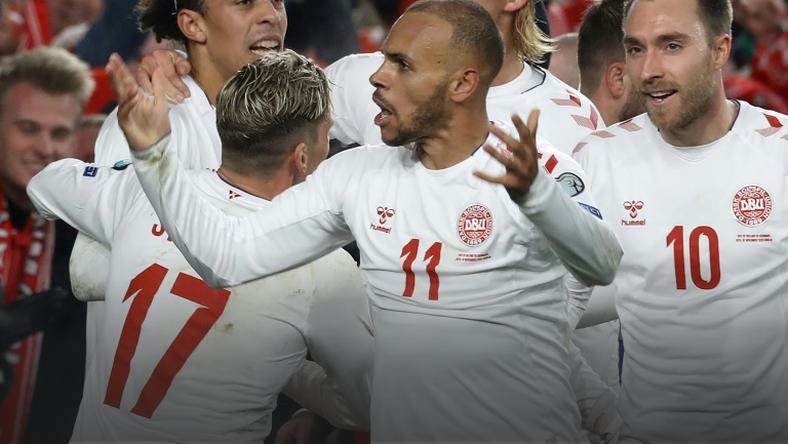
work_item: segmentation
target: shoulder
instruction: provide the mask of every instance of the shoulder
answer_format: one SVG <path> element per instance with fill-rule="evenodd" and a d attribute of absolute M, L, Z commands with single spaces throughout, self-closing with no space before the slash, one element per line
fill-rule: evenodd
<path fill-rule="evenodd" d="M 738 137 L 762 142 L 769 141 L 773 141 L 780 144 L 785 147 L 788 147 L 788 116 L 778 112 L 754 106 L 743 101 L 739 101 L 741 107 L 735 124 L 732 131 L 734 131 Z"/>
<path fill-rule="evenodd" d="M 344 57 L 334 62 L 325 69 L 326 74 L 331 81 L 336 82 L 347 79 L 351 79 L 362 78 L 366 79 L 379 68 L 384 58 L 381 52 L 375 53 L 361 54 L 352 54 Z"/>
<path fill-rule="evenodd" d="M 646 114 L 642 114 L 633 118 L 610 126 L 606 128 L 594 131 L 581 140 L 574 148 L 572 152 L 572 157 L 577 157 L 577 153 L 607 150 L 624 151 L 633 149 L 632 141 L 637 140 L 642 141 L 647 129 L 651 124 Z"/>
<path fill-rule="evenodd" d="M 413 157 L 413 151 L 404 147 L 393 147 L 383 144 L 376 144 L 374 145 L 363 145 L 345 150 L 324 161 L 321 165 L 329 165 L 334 168 L 348 168 L 359 169 L 363 171 L 376 170 L 389 168 L 393 164 L 401 163 Z"/>

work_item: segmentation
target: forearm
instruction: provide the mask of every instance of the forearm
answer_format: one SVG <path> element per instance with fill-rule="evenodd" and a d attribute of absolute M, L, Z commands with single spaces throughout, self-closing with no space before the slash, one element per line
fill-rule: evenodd
<path fill-rule="evenodd" d="M 352 430 L 368 430 L 368 415 L 362 419 L 353 414 L 347 403 L 336 388 L 332 385 L 323 368 L 313 361 L 305 361 L 304 365 L 293 375 L 285 387 L 283 392 L 303 407 L 324 418 L 334 426 L 338 428 Z"/>
<path fill-rule="evenodd" d="M 196 188 L 192 178 L 179 164 L 177 157 L 169 146 L 175 143 L 171 134 L 144 151 L 134 151 L 136 172 L 144 191 L 171 238 L 196 272 L 212 286 L 228 287 L 276 273 L 308 262 L 337 248 L 348 240 L 349 232 L 336 225 L 329 211 L 316 193 L 300 193 L 293 187 L 267 207 L 243 217 L 237 217 L 223 212 L 202 197 Z"/>
<path fill-rule="evenodd" d="M 583 428 L 603 437 L 607 443 L 618 433 L 621 424 L 621 419 L 617 409 L 615 392 L 602 381 L 598 374 L 594 372 L 583 358 L 580 351 L 574 344 L 570 342 L 569 351 L 570 365 L 572 369 L 571 376 L 572 385 L 576 395 L 578 407 L 580 411 Z"/>
<path fill-rule="evenodd" d="M 520 209 L 537 227 L 550 243 L 553 250 L 571 273 L 581 282 L 587 285 L 606 285 L 613 280 L 622 255 L 621 245 L 612 230 L 600 219 L 590 213 L 596 209 L 587 205 L 573 201 L 546 173 L 540 170 L 529 191 L 519 204 Z"/>

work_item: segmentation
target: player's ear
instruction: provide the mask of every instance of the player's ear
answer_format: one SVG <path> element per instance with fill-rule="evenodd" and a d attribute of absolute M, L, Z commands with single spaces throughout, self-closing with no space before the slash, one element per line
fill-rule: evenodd
<path fill-rule="evenodd" d="M 715 38 L 712 43 L 711 47 L 715 69 L 722 69 L 729 57 L 732 43 L 730 34 L 725 34 Z"/>
<path fill-rule="evenodd" d="M 307 145 L 303 142 L 299 142 L 294 148 L 291 158 L 292 164 L 294 169 L 298 172 L 304 174 L 307 172 L 308 164 L 308 149 Z"/>
<path fill-rule="evenodd" d="M 515 12 L 527 5 L 529 1 L 535 1 L 533 0 L 506 0 L 504 7 L 504 12 Z"/>
<path fill-rule="evenodd" d="M 608 66 L 604 73 L 604 78 L 601 80 L 606 83 L 604 84 L 613 98 L 617 99 L 621 97 L 625 94 L 626 87 L 624 79 L 625 73 L 625 67 L 624 63 L 618 62 L 614 62 Z"/>
<path fill-rule="evenodd" d="M 454 78 L 449 83 L 447 92 L 450 99 L 455 102 L 463 102 L 473 95 L 478 89 L 480 78 L 478 70 L 466 67 L 458 71 Z"/>
<path fill-rule="evenodd" d="M 182 9 L 178 11 L 177 21 L 178 26 L 181 31 L 188 40 L 201 44 L 205 43 L 207 39 L 205 22 L 203 16 L 198 12 L 187 9 Z"/>

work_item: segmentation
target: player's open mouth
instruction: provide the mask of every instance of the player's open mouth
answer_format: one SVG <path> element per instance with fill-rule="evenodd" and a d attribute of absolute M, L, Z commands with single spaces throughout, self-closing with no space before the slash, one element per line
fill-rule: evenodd
<path fill-rule="evenodd" d="M 265 39 L 267 40 L 261 40 L 255 43 L 249 47 L 250 51 L 255 54 L 262 57 L 265 53 L 278 50 L 280 45 L 278 40 Z"/>
<path fill-rule="evenodd" d="M 646 92 L 646 94 L 650 99 L 653 104 L 657 105 L 661 105 L 668 99 L 674 95 L 678 91 L 674 90 L 665 90 L 661 91 Z"/>
<path fill-rule="evenodd" d="M 391 110 L 380 98 L 373 94 L 373 101 L 381 108 L 381 112 L 376 115 L 374 119 L 374 123 L 379 126 L 383 125 L 393 114 Z"/>

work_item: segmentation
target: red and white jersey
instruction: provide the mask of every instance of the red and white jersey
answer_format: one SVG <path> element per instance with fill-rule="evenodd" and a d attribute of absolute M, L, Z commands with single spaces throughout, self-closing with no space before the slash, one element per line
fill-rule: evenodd
<path fill-rule="evenodd" d="M 613 290 L 623 332 L 625 352 L 619 409 L 624 421 L 622 436 L 646 442 L 785 442 L 788 438 L 788 308 L 788 207 L 781 206 L 788 198 L 788 117 L 740 102 L 740 112 L 731 130 L 723 138 L 702 147 L 674 147 L 665 142 L 646 114 L 590 135 L 577 149 L 576 156 L 588 173 L 597 202 L 622 241 L 625 253 L 614 283 L 604 290 Z"/>
<path fill-rule="evenodd" d="M 615 271 L 619 245 L 587 196 L 582 172 L 571 159 L 557 152 L 543 151 L 542 163 L 554 175 L 560 167 L 573 199 L 541 168 L 524 204 L 516 205 L 501 186 L 493 185 L 471 176 L 475 168 L 500 174 L 503 168 L 482 149 L 457 165 L 439 170 L 426 169 L 411 149 L 374 146 L 345 151 L 323 162 L 307 180 L 277 196 L 269 207 L 241 219 L 221 212 L 204 203 L 166 145 L 179 142 L 165 139 L 142 153 L 136 153 L 136 171 L 150 200 L 189 261 L 202 276 L 220 285 L 246 281 L 309 261 L 355 238 L 361 253 L 361 266 L 372 303 L 376 342 L 371 414 L 372 438 L 376 441 L 580 440 L 578 411 L 568 376 L 566 295 L 562 284 L 567 269 L 585 283 L 604 281 Z"/>
<path fill-rule="evenodd" d="M 334 388 L 358 394 L 365 409 L 369 394 L 364 372 L 368 372 L 372 341 L 366 295 L 359 271 L 349 254 L 339 250 L 300 268 L 229 289 L 213 289 L 199 279 L 171 241 L 149 204 L 134 173 L 67 159 L 51 164 L 31 181 L 28 191 L 37 209 L 49 218 L 60 218 L 111 249 L 106 297 L 87 353 L 92 356 L 87 366 L 83 397 L 72 438 L 76 442 L 132 442 L 137 441 L 200 442 L 261 442 L 271 429 L 270 418 L 278 393 L 304 360 L 309 345 L 316 357 L 328 357 L 326 372 L 339 377 Z M 191 173 L 202 198 L 218 211 L 241 215 L 268 206 L 268 202 L 227 184 L 212 170 Z M 365 360 L 366 369 L 357 365 Z"/>
<path fill-rule="evenodd" d="M 538 137 L 567 154 L 585 137 L 593 131 L 606 126 L 600 115 L 591 101 L 578 91 L 567 85 L 547 71 L 523 63 L 523 70 L 515 79 L 502 85 L 491 87 L 487 96 L 488 117 L 491 121 L 510 122 L 512 114 L 519 114 L 524 120 L 533 109 L 540 109 Z M 371 100 L 374 89 L 368 78 L 383 64 L 383 54 L 379 53 L 348 55 L 332 64 L 325 71 L 332 83 L 333 125 L 329 135 L 345 144 L 382 144 L 380 130 L 374 123 L 374 117 L 381 109 Z M 611 388 L 618 387 L 618 321 L 613 321 L 573 332 L 574 339 L 588 363 Z"/>
<path fill-rule="evenodd" d="M 540 108 L 539 135 L 560 151 L 569 154 L 578 142 L 594 130 L 604 128 L 605 124 L 592 102 L 578 91 L 542 69 L 523 64 L 523 70 L 515 79 L 502 85 L 491 87 L 487 96 L 488 115 L 491 121 L 511 122 L 511 114 L 516 113 L 525 119 L 532 109 Z M 374 116 L 381 111 L 372 100 L 374 89 L 368 78 L 382 65 L 384 58 L 381 52 L 349 55 L 326 67 L 326 73 L 332 84 L 333 125 L 329 136 L 346 144 L 374 145 L 382 143 L 379 129 L 374 123 Z"/>

